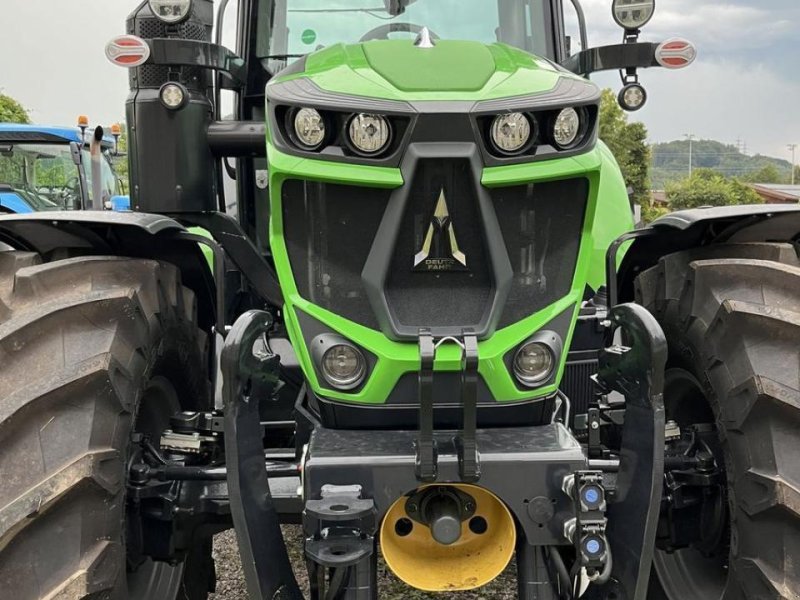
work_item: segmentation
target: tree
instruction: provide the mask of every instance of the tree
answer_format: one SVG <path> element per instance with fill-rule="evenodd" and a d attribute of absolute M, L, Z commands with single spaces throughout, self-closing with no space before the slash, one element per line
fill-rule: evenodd
<path fill-rule="evenodd" d="M 18 102 L 9 96 L 0 93 L 0 122 L 21 123 L 25 124 L 30 122 L 28 111 Z"/>
<path fill-rule="evenodd" d="M 750 183 L 775 184 L 781 184 L 787 181 L 786 175 L 779 170 L 775 165 L 767 164 L 761 168 L 742 177 L 741 180 Z"/>
<path fill-rule="evenodd" d="M 111 158 L 116 173 L 118 177 L 123 183 L 126 191 L 130 189 L 129 180 L 129 168 L 127 152 L 128 150 L 128 132 L 126 124 L 124 122 L 120 124 L 121 128 L 121 134 L 118 141 L 117 148 L 117 154 Z"/>
<path fill-rule="evenodd" d="M 725 177 L 710 169 L 698 169 L 693 172 L 692 176 L 678 181 L 669 183 L 666 188 L 666 193 L 671 209 L 675 210 L 708 206 L 720 206 L 750 204 L 758 204 L 762 202 L 761 198 L 753 189 L 736 179 Z"/>
<path fill-rule="evenodd" d="M 611 90 L 605 89 L 602 94 L 600 112 L 599 137 L 606 143 L 618 162 L 627 186 L 631 187 L 633 201 L 643 207 L 649 207 L 651 198 L 649 177 L 650 155 L 650 149 L 646 142 L 648 135 L 646 127 L 640 122 L 628 123 L 628 117 L 620 107 L 615 96 Z"/>

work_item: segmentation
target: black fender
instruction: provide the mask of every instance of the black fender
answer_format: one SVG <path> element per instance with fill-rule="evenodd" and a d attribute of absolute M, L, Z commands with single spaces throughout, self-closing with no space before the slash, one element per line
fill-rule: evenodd
<path fill-rule="evenodd" d="M 181 271 L 183 283 L 194 291 L 197 299 L 199 324 L 206 332 L 219 325 L 219 290 L 213 272 L 198 243 L 206 243 L 213 248 L 216 244 L 193 235 L 178 221 L 161 215 L 129 212 L 73 211 L 59 211 L 0 216 L 0 241 L 19 250 L 37 252 L 46 260 L 85 255 L 108 255 L 159 260 L 173 264 Z M 217 247 L 215 257 L 223 258 Z"/>
<path fill-rule="evenodd" d="M 638 274 L 655 265 L 662 256 L 692 248 L 722 243 L 771 242 L 784 242 L 794 244 L 800 253 L 800 205 L 780 205 L 752 205 L 705 208 L 678 211 L 657 219 L 646 229 L 633 232 L 622 238 L 632 238 L 633 242 L 624 257 L 616 274 L 616 285 L 610 280 L 609 285 L 617 291 L 616 302 L 629 302 L 634 300 L 634 281 Z"/>

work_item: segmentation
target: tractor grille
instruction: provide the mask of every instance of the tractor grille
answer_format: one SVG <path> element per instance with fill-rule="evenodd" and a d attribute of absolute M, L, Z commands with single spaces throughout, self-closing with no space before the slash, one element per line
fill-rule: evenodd
<path fill-rule="evenodd" d="M 493 189 L 491 195 L 514 274 L 510 291 L 499 325 L 503 327 L 513 324 L 562 298 L 570 290 L 577 260 L 588 193 L 588 181 L 582 178 L 561 181 Z"/>
<path fill-rule="evenodd" d="M 476 326 L 489 307 L 493 294 L 493 283 L 476 195 L 472 170 L 467 160 L 445 160 L 438 159 L 420 161 L 413 179 L 406 209 L 403 216 L 386 283 L 387 302 L 395 320 L 404 328 Z M 466 261 L 466 268 L 439 272 L 415 270 L 415 257 L 423 247 L 431 226 L 437 204 L 443 193 L 451 225 L 449 229 L 432 237 L 430 256 L 453 257 L 450 231 Z"/>
<path fill-rule="evenodd" d="M 353 321 L 377 330 L 378 323 L 364 290 L 361 275 L 391 192 L 360 187 L 291 180 L 283 183 L 282 196 L 285 241 L 296 285 L 301 296 L 313 303 Z"/>
<path fill-rule="evenodd" d="M 306 300 L 355 322 L 388 333 L 387 322 L 412 340 L 421 327 L 459 334 L 462 328 L 479 328 L 483 322 L 497 322 L 501 328 L 524 319 L 569 294 L 575 269 L 588 194 L 588 182 L 584 178 L 488 190 L 476 188 L 476 171 L 468 158 L 420 159 L 406 186 L 395 191 L 288 179 L 282 187 L 282 211 L 285 242 L 298 292 Z M 421 268 L 419 256 L 425 247 L 428 256 L 447 262 L 447 268 Z M 510 282 L 496 276 L 493 269 L 498 253 L 500 267 L 514 272 Z M 496 303 L 499 282 L 508 283 L 506 303 Z M 495 210 L 498 224 L 494 228 L 481 216 Z M 388 209 L 399 218 L 383 218 Z M 431 237 L 432 223 L 440 224 Z M 459 255 L 462 259 L 457 265 L 452 256 Z M 373 276 L 377 264 L 381 276 Z M 370 268 L 364 270 L 369 257 Z"/>

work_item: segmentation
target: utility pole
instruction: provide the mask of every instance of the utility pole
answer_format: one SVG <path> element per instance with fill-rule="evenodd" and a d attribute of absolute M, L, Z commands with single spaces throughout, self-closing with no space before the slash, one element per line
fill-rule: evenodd
<path fill-rule="evenodd" d="M 791 185 L 794 186 L 795 184 L 796 174 L 795 172 L 796 168 L 795 155 L 798 144 L 790 144 L 786 147 L 791 151 L 792 158 L 791 163 Z"/>
<path fill-rule="evenodd" d="M 696 135 L 692 134 L 683 134 L 688 139 L 689 143 L 689 175 L 691 178 L 693 171 L 693 141 Z"/>

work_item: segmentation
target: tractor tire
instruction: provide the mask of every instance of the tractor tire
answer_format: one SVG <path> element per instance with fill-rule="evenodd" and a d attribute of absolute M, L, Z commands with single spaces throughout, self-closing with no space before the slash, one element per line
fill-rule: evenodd
<path fill-rule="evenodd" d="M 669 346 L 664 398 L 667 416 L 682 426 L 703 422 L 716 425 L 727 480 L 727 502 L 722 502 L 721 520 L 725 533 L 716 553 L 689 548 L 669 554 L 656 549 L 650 597 L 678 600 L 797 598 L 800 587 L 800 262 L 796 248 L 788 243 L 721 244 L 669 255 L 637 278 L 637 301 L 653 313 L 665 331 Z"/>
<path fill-rule="evenodd" d="M 183 286 L 176 267 L 154 261 L 112 257 L 81 257 L 44 263 L 36 253 L 0 251 L 0 585 L 1 595 L 15 600 L 109 598 L 168 600 L 201 600 L 213 588 L 214 572 L 209 541 L 198 545 L 180 565 L 146 561 L 131 569 L 126 552 L 125 537 L 127 462 L 132 431 L 159 435 L 175 411 L 208 408 L 206 336 L 197 326 L 195 294 Z"/>

